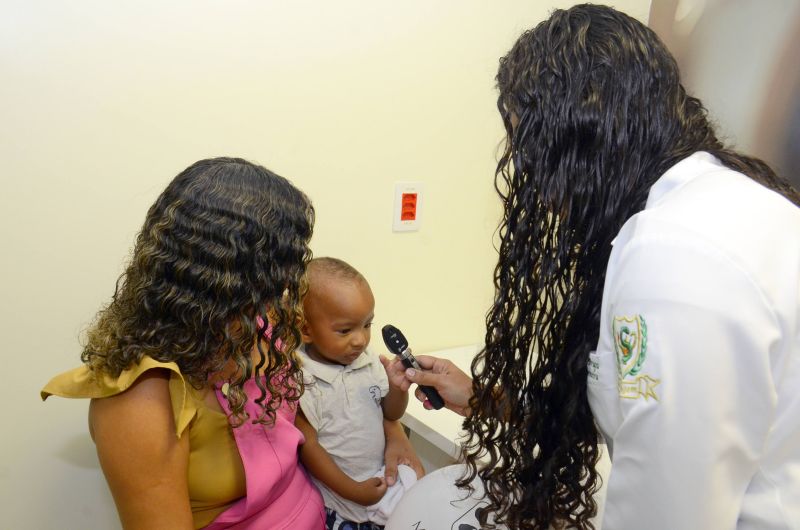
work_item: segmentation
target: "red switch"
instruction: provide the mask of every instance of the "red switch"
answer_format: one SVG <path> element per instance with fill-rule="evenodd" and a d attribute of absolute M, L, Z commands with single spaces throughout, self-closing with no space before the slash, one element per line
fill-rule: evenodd
<path fill-rule="evenodd" d="M 423 182 L 419 181 L 404 181 L 395 183 L 392 222 L 392 232 L 414 232 L 419 231 L 422 219 L 425 215 L 426 201 Z"/>
<path fill-rule="evenodd" d="M 412 221 L 416 219 L 417 205 L 417 193 L 402 193 L 401 214 L 401 221 Z"/>

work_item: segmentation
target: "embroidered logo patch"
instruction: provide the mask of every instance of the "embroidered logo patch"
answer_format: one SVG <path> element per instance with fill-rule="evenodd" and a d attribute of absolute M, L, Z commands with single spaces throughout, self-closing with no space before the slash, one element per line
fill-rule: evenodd
<path fill-rule="evenodd" d="M 640 373 L 647 356 L 647 323 L 642 315 L 614 317 L 612 328 L 615 350 L 617 358 L 619 395 L 624 398 L 635 399 L 642 397 L 646 400 L 650 398 L 658 400 L 655 388 L 661 381 Z"/>
<path fill-rule="evenodd" d="M 368 390 L 373 400 L 376 404 L 376 405 L 380 407 L 381 403 L 381 394 L 380 387 L 375 385 L 371 385 Z"/>

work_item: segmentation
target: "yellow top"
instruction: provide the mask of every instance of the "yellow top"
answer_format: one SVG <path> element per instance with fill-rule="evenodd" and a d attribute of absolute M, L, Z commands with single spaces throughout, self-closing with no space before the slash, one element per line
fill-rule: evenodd
<path fill-rule="evenodd" d="M 140 363 L 123 372 L 116 378 L 91 372 L 85 366 L 68 371 L 53 378 L 40 392 L 43 400 L 52 395 L 71 398 L 103 398 L 118 394 L 129 388 L 142 374 L 153 369 L 166 369 L 170 371 L 169 389 L 176 428 L 176 434 L 179 438 L 188 432 L 190 449 L 188 472 L 189 495 L 195 528 L 203 528 L 232 504 L 246 494 L 245 475 L 232 431 L 225 414 L 206 405 L 203 396 L 207 389 L 197 390 L 185 381 L 178 367 L 174 362 L 164 363 L 145 356 Z"/>

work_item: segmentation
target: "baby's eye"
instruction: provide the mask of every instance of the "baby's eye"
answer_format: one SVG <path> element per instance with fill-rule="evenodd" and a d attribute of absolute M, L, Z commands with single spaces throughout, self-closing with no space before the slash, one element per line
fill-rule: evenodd
<path fill-rule="evenodd" d="M 348 328 L 346 329 L 339 330 L 336 332 L 340 334 L 341 335 L 345 335 L 347 334 L 352 330 Z"/>
<path fill-rule="evenodd" d="M 372 324 L 372 322 L 368 322 L 370 323 L 367 323 L 364 327 L 368 329 L 371 328 Z"/>

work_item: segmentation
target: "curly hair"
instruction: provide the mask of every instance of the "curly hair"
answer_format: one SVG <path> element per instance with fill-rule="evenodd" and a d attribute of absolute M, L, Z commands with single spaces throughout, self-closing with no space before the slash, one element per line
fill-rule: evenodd
<path fill-rule="evenodd" d="M 88 334 L 81 358 L 91 370 L 117 376 L 147 356 L 162 362 L 176 362 L 184 377 L 197 388 L 209 385 L 209 378 L 227 366 L 236 366 L 229 380 L 228 398 L 235 426 L 246 420 L 244 383 L 256 372 L 265 378 L 255 378 L 262 393 L 256 400 L 264 412 L 252 421 L 271 424 L 282 401 L 297 402 L 303 386 L 293 352 L 300 341 L 299 328 L 305 267 L 311 256 L 308 243 L 313 231 L 314 211 L 309 199 L 284 178 L 260 166 L 238 158 L 217 158 L 198 161 L 175 177 L 148 212 L 125 272 L 120 276 L 111 302 L 99 312 Z M 255 346 L 260 357 L 254 367 L 251 354 Z"/>
<path fill-rule="evenodd" d="M 490 505 L 480 514 L 484 526 L 489 516 L 512 529 L 540 529 L 563 526 L 593 528 L 591 520 L 598 510 L 592 495 L 601 487 L 596 467 L 599 456 L 598 435 L 587 398 L 587 360 L 598 341 L 605 270 L 613 239 L 627 219 L 644 208 L 650 187 L 673 164 L 697 151 L 709 151 L 726 165 L 781 193 L 797 205 L 799 194 L 762 162 L 725 149 L 717 139 L 702 104 L 682 88 L 676 63 L 654 32 L 631 17 L 602 5 L 581 5 L 553 12 L 550 18 L 523 34 L 500 63 L 498 74 L 498 107 L 508 136 L 498 164 L 494 185 L 505 207 L 499 229 L 499 260 L 494 272 L 495 299 L 486 319 L 485 348 L 472 364 L 474 395 L 469 403 L 473 414 L 464 422 L 469 435 L 463 450 L 468 472 L 458 485 L 465 488 L 478 475 L 484 483 Z"/>

